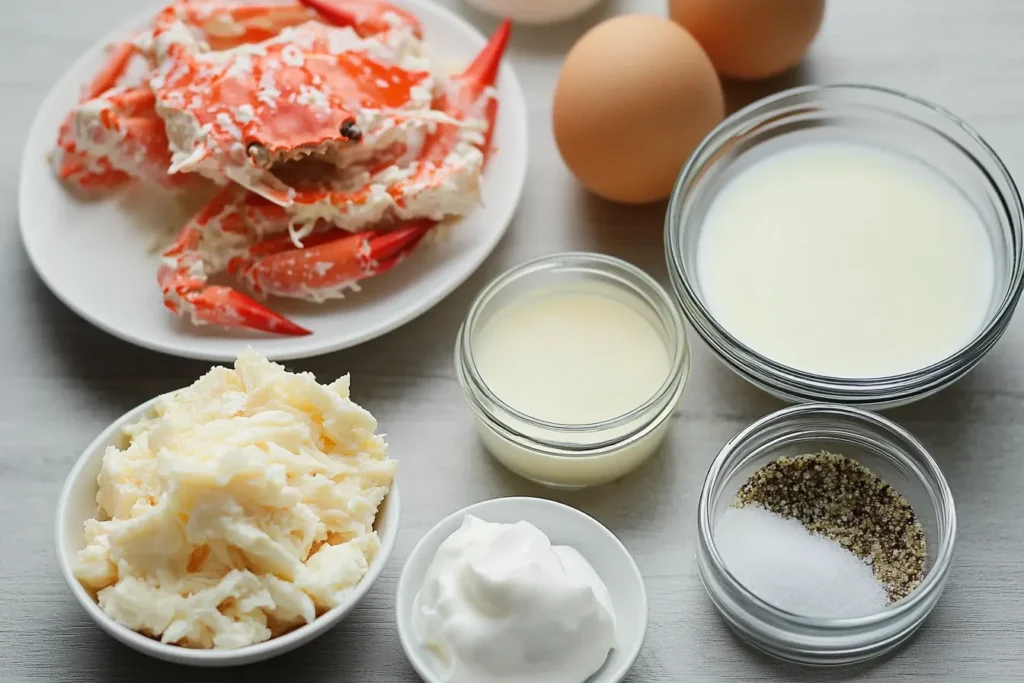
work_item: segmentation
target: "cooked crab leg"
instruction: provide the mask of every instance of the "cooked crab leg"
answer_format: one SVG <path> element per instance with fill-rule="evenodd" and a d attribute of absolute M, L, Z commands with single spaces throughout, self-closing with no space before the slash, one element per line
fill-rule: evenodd
<path fill-rule="evenodd" d="M 408 222 L 399 228 L 385 232 L 366 231 L 352 234 L 337 227 L 306 237 L 304 249 L 296 249 L 287 233 L 255 245 L 249 251 L 249 258 L 240 259 L 229 265 L 229 270 L 238 272 L 246 283 L 257 293 L 317 301 L 338 298 L 345 289 L 358 289 L 357 283 L 361 280 L 382 274 L 396 265 L 417 246 L 420 241 L 435 224 L 428 220 Z"/>
<path fill-rule="evenodd" d="M 298 3 L 290 1 L 251 4 L 234 0 L 178 0 L 158 14 L 153 23 L 156 31 L 165 30 L 177 21 L 181 21 L 199 34 L 211 50 L 218 51 L 264 40 L 276 36 L 284 29 L 317 19 L 316 13 Z"/>
<path fill-rule="evenodd" d="M 91 102 L 116 86 L 132 58 L 137 51 L 132 43 L 120 43 L 115 46 L 104 66 L 83 90 L 78 104 L 65 118 L 59 131 L 53 161 L 59 178 L 81 190 L 110 189 L 122 185 L 131 179 L 130 175 L 115 165 L 109 157 L 103 154 L 89 153 L 90 139 L 81 137 L 82 123 L 99 110 L 116 108 L 116 104 L 110 101 Z"/>
<path fill-rule="evenodd" d="M 494 86 L 511 31 L 511 21 L 507 19 L 500 24 L 483 49 L 465 71 L 455 77 L 451 88 L 443 94 L 435 107 L 459 120 L 465 120 L 471 116 L 481 114 L 486 123 L 486 129 L 475 145 L 486 159 L 489 155 L 498 109 L 498 98 L 487 95 L 487 90 Z M 432 165 L 441 165 L 447 156 L 460 141 L 460 130 L 451 126 L 438 126 L 436 131 L 425 143 L 420 165 L 421 173 L 430 173 Z M 414 177 L 406 184 L 420 182 L 422 178 Z"/>
<path fill-rule="evenodd" d="M 82 101 L 94 99 L 115 86 L 125 70 L 132 57 L 138 53 L 134 43 L 118 43 L 114 48 L 104 67 L 97 73 L 93 80 L 85 90 L 82 97 Z"/>
<path fill-rule="evenodd" d="M 210 50 L 222 50 L 271 38 L 286 28 L 317 19 L 318 13 L 296 2 L 284 2 L 254 5 L 236 1 L 214 0 L 177 0 L 156 14 L 148 29 L 141 31 L 131 39 L 115 45 L 104 65 L 84 92 L 83 101 L 95 98 L 116 85 L 125 74 L 134 55 L 143 54 L 152 61 L 153 38 L 179 21 L 196 33 Z"/>
<path fill-rule="evenodd" d="M 165 307 L 179 315 L 189 315 L 195 324 L 207 323 L 248 328 L 289 335 L 305 335 L 311 332 L 247 296 L 225 286 L 207 286 L 208 274 L 226 266 L 229 259 L 242 256 L 245 252 L 248 238 L 246 225 L 236 207 L 243 191 L 236 187 L 229 187 L 221 192 L 188 223 L 179 234 L 175 242 L 163 254 L 164 262 L 158 270 L 158 282 L 163 292 Z M 208 262 L 214 256 L 205 251 L 216 251 L 202 242 L 211 236 L 217 236 L 212 242 L 219 243 L 220 259 L 219 265 Z"/>
<path fill-rule="evenodd" d="M 360 35 L 365 37 L 404 26 L 410 27 L 418 36 L 421 32 L 420 22 L 414 15 L 380 0 L 308 0 L 269 2 L 251 4 L 237 0 L 179 0 L 159 14 L 155 24 L 168 25 L 175 20 L 180 20 L 200 32 L 211 49 L 217 51 L 272 38 L 283 30 L 313 20 L 322 20 L 333 25 L 351 27 Z"/>
<path fill-rule="evenodd" d="M 276 334 L 305 335 L 310 332 L 243 294 L 224 286 L 207 286 L 208 274 L 224 269 L 239 274 L 257 293 L 307 298 L 316 301 L 339 296 L 342 288 L 354 288 L 357 281 L 382 273 L 397 264 L 420 240 L 432 226 L 433 222 L 412 223 L 394 231 L 379 233 L 368 232 L 353 234 L 334 228 L 306 238 L 312 249 L 295 250 L 286 232 L 247 247 L 248 227 L 240 209 L 240 188 L 230 187 L 223 191 L 182 230 L 174 244 L 163 253 L 164 263 L 157 275 L 164 297 L 165 306 L 174 313 L 190 315 L 194 322 L 253 329 Z"/>
<path fill-rule="evenodd" d="M 188 293 L 187 298 L 194 323 L 206 323 L 264 331 L 269 333 L 296 336 L 309 335 L 311 331 L 291 321 L 245 295 L 227 286 L 209 286 L 199 291 Z M 177 314 L 182 311 L 165 301 L 165 306 Z"/>

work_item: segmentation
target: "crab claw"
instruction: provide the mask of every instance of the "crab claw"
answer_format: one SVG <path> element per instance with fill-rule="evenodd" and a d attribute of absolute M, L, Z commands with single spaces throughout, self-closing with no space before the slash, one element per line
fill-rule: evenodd
<path fill-rule="evenodd" d="M 164 251 L 157 276 L 165 307 L 177 315 L 189 315 L 195 324 L 207 323 L 230 327 L 242 327 L 271 333 L 296 336 L 307 335 L 311 332 L 245 295 L 224 286 L 207 286 L 208 277 L 224 267 L 223 259 L 216 257 L 217 248 L 204 245 L 204 238 L 232 253 L 245 253 L 247 226 L 243 212 L 245 193 L 236 187 L 227 187 L 208 203 L 181 231 L 173 244 Z"/>
<path fill-rule="evenodd" d="M 229 270 L 238 271 L 253 290 L 262 294 L 305 298 L 317 301 L 340 297 L 346 289 L 357 289 L 360 280 L 379 275 L 395 266 L 414 249 L 436 222 L 427 220 L 408 222 L 396 229 L 385 232 L 371 232 L 351 233 L 335 228 L 306 237 L 302 249 L 295 249 L 289 236 L 283 235 L 252 246 L 246 259 L 239 259 L 229 266 Z"/>
<path fill-rule="evenodd" d="M 193 319 L 199 322 L 232 327 L 242 327 L 270 333 L 294 336 L 310 335 L 311 331 L 298 325 L 247 296 L 225 286 L 210 286 L 198 291 L 185 293 L 181 298 L 190 305 Z M 175 312 L 179 312 L 170 301 L 165 301 L 165 305 Z"/>
<path fill-rule="evenodd" d="M 362 37 L 382 33 L 395 28 L 397 24 L 406 24 L 417 37 L 422 37 L 422 28 L 419 20 L 415 15 L 378 0 L 298 0 L 301 4 L 314 10 L 326 21 L 334 25 L 351 27 Z"/>

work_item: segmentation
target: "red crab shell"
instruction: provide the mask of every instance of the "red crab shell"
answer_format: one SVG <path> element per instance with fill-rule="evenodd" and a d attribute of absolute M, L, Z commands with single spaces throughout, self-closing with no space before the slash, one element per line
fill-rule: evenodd
<path fill-rule="evenodd" d="M 410 69 L 404 57 L 413 33 L 363 39 L 352 28 L 338 28 L 312 22 L 285 30 L 270 40 L 218 53 L 200 52 L 179 32 L 170 31 L 165 58 L 151 84 L 157 99 L 157 110 L 166 121 L 174 156 L 171 172 L 195 171 L 217 180 L 228 178 L 280 205 L 290 204 L 294 191 L 271 171 L 271 165 L 313 154 L 324 157 L 341 154 L 356 144 L 371 146 L 379 131 L 418 114 L 437 119 L 429 112 L 436 81 L 428 70 Z"/>

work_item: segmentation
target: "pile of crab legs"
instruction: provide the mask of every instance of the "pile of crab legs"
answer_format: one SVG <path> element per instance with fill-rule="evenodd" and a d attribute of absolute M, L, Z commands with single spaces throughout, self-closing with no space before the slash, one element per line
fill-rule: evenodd
<path fill-rule="evenodd" d="M 60 180 L 86 193 L 108 192 L 135 181 L 186 192 L 198 175 L 221 186 L 214 198 L 189 221 L 163 255 L 157 278 L 167 309 L 196 323 L 247 328 L 275 334 L 304 335 L 311 332 L 243 293 L 226 286 L 207 284 L 211 275 L 224 270 L 235 275 L 257 296 L 272 295 L 322 301 L 394 267 L 443 218 L 471 210 L 490 148 L 498 104 L 493 88 L 511 27 L 505 20 L 465 71 L 440 82 L 416 60 L 421 28 L 415 16 L 375 0 L 271 0 L 274 4 L 248 4 L 234 0 L 175 0 L 132 40 L 116 46 L 61 127 L 54 161 Z M 419 145 L 403 139 L 409 131 L 420 133 Z M 143 75 L 129 76 L 130 67 L 142 63 Z"/>

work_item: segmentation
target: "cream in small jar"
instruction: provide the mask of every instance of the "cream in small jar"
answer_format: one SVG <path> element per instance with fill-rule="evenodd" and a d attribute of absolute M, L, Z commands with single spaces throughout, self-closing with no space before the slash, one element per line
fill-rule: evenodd
<path fill-rule="evenodd" d="M 491 523 L 467 514 L 460 528 L 440 544 L 413 604 L 413 626 L 418 639 L 435 658 L 443 680 L 452 683 L 582 683 L 600 668 L 615 645 L 615 615 L 608 589 L 584 557 L 571 547 L 552 545 L 547 535 L 524 520 L 515 524 Z"/>
<path fill-rule="evenodd" d="M 502 400 L 523 413 L 545 421 L 566 424 L 598 423 L 626 414 L 654 396 L 669 374 L 670 356 L 656 327 L 633 307 L 604 288 L 590 284 L 549 287 L 527 295 L 496 312 L 484 325 L 473 342 L 477 367 L 484 382 Z"/>
<path fill-rule="evenodd" d="M 623 261 L 597 254 L 571 253 L 542 258 L 510 271 L 485 288 L 474 304 L 460 334 L 456 360 L 460 380 L 478 419 L 479 432 L 489 451 L 510 470 L 535 481 L 557 487 L 580 487 L 614 480 L 641 464 L 662 443 L 688 371 L 688 350 L 680 316 L 663 289 L 647 275 Z"/>

